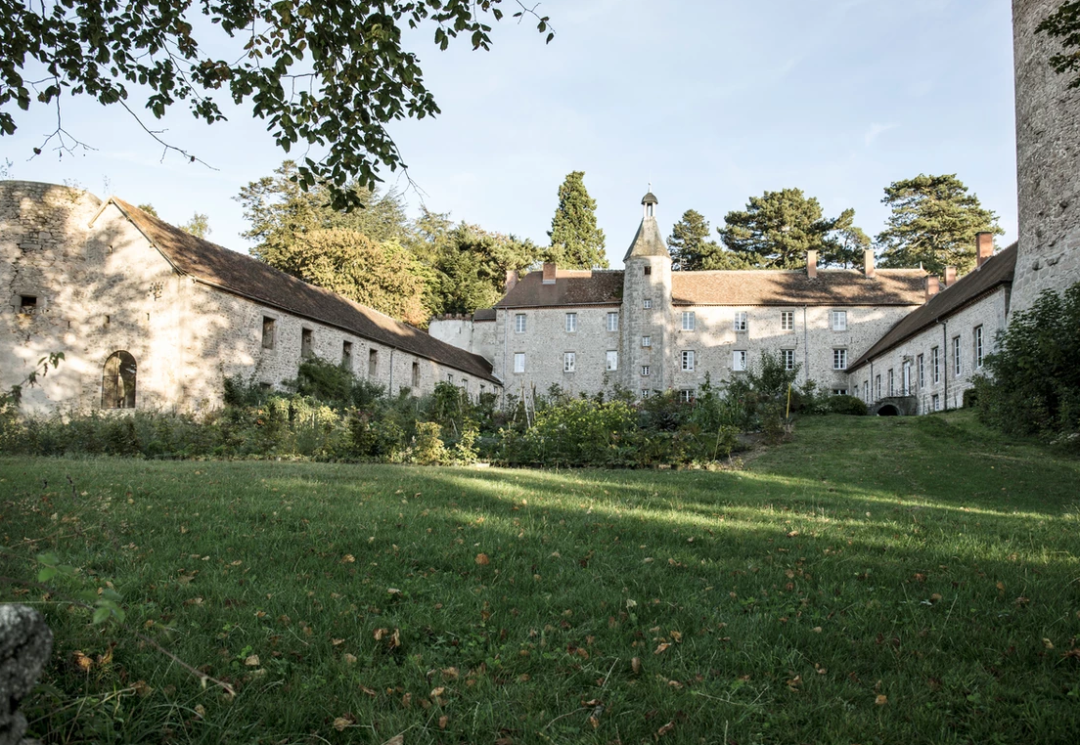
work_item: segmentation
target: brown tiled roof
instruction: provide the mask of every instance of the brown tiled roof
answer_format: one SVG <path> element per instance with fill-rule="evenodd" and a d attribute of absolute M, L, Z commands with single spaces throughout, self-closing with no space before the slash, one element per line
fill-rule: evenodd
<path fill-rule="evenodd" d="M 1015 243 L 990 258 L 979 268 L 967 274 L 949 287 L 942 290 L 923 305 L 900 320 L 864 354 L 850 366 L 848 370 L 853 370 L 867 363 L 873 358 L 891 349 L 936 323 L 940 319 L 945 318 L 967 306 L 989 292 L 1004 284 L 1012 283 L 1017 255 L 1017 244 Z"/>
<path fill-rule="evenodd" d="M 395 320 L 384 314 L 286 274 L 250 257 L 195 237 L 119 199 L 110 198 L 177 270 L 202 283 L 283 311 L 329 325 L 393 348 L 419 356 L 493 382 L 498 382 L 492 373 L 492 366 L 482 357 L 445 343 L 414 327 Z"/>
<path fill-rule="evenodd" d="M 558 270 L 555 284 L 542 284 L 542 271 L 530 272 L 518 281 L 514 288 L 496 304 L 495 308 L 513 308 L 620 304 L 622 300 L 623 284 L 623 272 L 615 270 Z"/>
<path fill-rule="evenodd" d="M 672 272 L 673 305 L 729 305 L 742 306 L 765 305 L 919 305 L 924 299 L 926 273 L 920 269 L 878 269 L 872 279 L 866 278 L 863 272 L 856 270 L 837 270 L 821 269 L 813 280 L 804 271 L 764 270 L 731 270 Z"/>

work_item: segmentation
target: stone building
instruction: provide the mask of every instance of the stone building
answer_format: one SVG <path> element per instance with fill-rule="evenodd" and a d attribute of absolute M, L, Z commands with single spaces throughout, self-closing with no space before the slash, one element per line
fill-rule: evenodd
<path fill-rule="evenodd" d="M 520 279 L 509 277 L 506 295 L 491 309 L 478 312 L 472 321 L 460 318 L 433 320 L 430 333 L 450 343 L 460 343 L 490 360 L 507 393 L 516 395 L 556 385 L 572 394 L 612 391 L 617 385 L 643 397 L 660 390 L 675 389 L 688 399 L 708 379 L 717 384 L 744 373 L 766 351 L 779 356 L 789 368 L 799 367 L 802 381 L 811 379 L 835 394 L 850 392 L 848 365 L 869 350 L 886 332 L 924 302 L 926 272 L 916 269 L 875 269 L 873 253 L 867 251 L 863 270 L 818 269 L 816 253 L 811 251 L 806 271 L 672 271 L 672 261 L 656 221 L 657 198 L 650 193 L 642 201 L 644 215 L 619 271 L 560 270 L 551 264 Z"/>
<path fill-rule="evenodd" d="M 251 258 L 194 237 L 114 197 L 103 202 L 87 192 L 48 184 L 0 181 L 0 362 L 0 390 L 21 382 L 41 358 L 53 352 L 65 353 L 61 366 L 23 394 L 26 410 L 41 412 L 71 409 L 153 408 L 196 411 L 221 404 L 223 378 L 238 375 L 275 388 L 296 375 L 301 360 L 312 355 L 343 364 L 360 376 L 381 384 L 393 395 L 406 387 L 417 393 L 431 392 L 438 381 L 451 381 L 473 395 L 502 388 L 486 360 L 335 294 L 293 278 Z"/>

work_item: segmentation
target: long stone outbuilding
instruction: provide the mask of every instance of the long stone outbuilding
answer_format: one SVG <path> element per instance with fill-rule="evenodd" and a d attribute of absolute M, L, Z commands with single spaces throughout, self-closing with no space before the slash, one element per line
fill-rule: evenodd
<path fill-rule="evenodd" d="M 115 197 L 102 201 L 87 192 L 51 184 L 13 181 L 0 182 L 0 385 L 1 390 L 21 382 L 43 356 L 63 351 L 62 365 L 24 391 L 24 410 L 41 413 L 70 410 L 146 408 L 197 412 L 221 405 L 224 378 L 237 375 L 275 389 L 296 376 L 300 363 L 310 355 L 341 363 L 361 377 L 384 386 L 394 395 L 407 388 L 416 393 L 429 393 L 439 381 L 450 381 L 474 395 L 501 391 L 501 384 L 486 360 L 366 307 L 282 273 L 251 258 L 190 235 Z"/>

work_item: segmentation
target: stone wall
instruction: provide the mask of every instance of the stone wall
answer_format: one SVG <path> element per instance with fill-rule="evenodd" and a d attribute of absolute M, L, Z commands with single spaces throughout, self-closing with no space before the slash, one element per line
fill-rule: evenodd
<path fill-rule="evenodd" d="M 971 387 L 973 376 L 983 371 L 976 358 L 975 328 L 982 327 L 983 356 L 993 351 L 996 335 L 1005 328 L 1010 298 L 1007 288 L 1000 287 L 876 358 L 850 373 L 852 392 L 870 404 L 893 395 L 909 395 L 917 398 L 917 413 L 922 414 L 938 409 L 962 407 L 963 392 Z M 957 337 L 960 341 L 960 374 L 955 371 L 954 341 Z M 910 379 L 908 389 L 904 389 L 904 363 L 910 365 Z M 940 368 L 936 381 L 933 368 L 933 356 L 936 347 Z M 888 391 L 889 370 L 893 373 L 893 392 Z"/>
<path fill-rule="evenodd" d="M 1080 99 L 1080 89 L 1069 90 L 1068 85 L 1075 73 L 1059 75 L 1050 67 L 1049 58 L 1061 49 L 1059 42 L 1035 31 L 1039 23 L 1061 4 L 1063 0 L 1013 0 L 1015 85 L 1016 102 L 1019 250 L 1014 287 L 1013 307 L 1027 309 L 1044 289 L 1060 291 L 1080 280 Z"/>

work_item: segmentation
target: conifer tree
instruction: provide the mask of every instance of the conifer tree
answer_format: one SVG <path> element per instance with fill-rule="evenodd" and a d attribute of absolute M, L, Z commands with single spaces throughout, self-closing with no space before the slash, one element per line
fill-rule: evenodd
<path fill-rule="evenodd" d="M 550 256 L 560 267 L 585 269 L 609 267 L 605 252 L 605 237 L 603 231 L 597 228 L 595 212 L 596 202 L 589 195 L 583 182 L 584 172 L 576 171 L 567 175 L 558 192 L 559 203 L 552 221 L 552 227 L 548 234 L 551 240 Z"/>
<path fill-rule="evenodd" d="M 691 209 L 684 212 L 680 220 L 673 226 L 671 234 L 668 238 L 668 247 L 672 257 L 672 270 L 694 270 L 701 269 L 702 246 L 706 243 L 710 233 L 710 224 L 701 214 Z"/>

